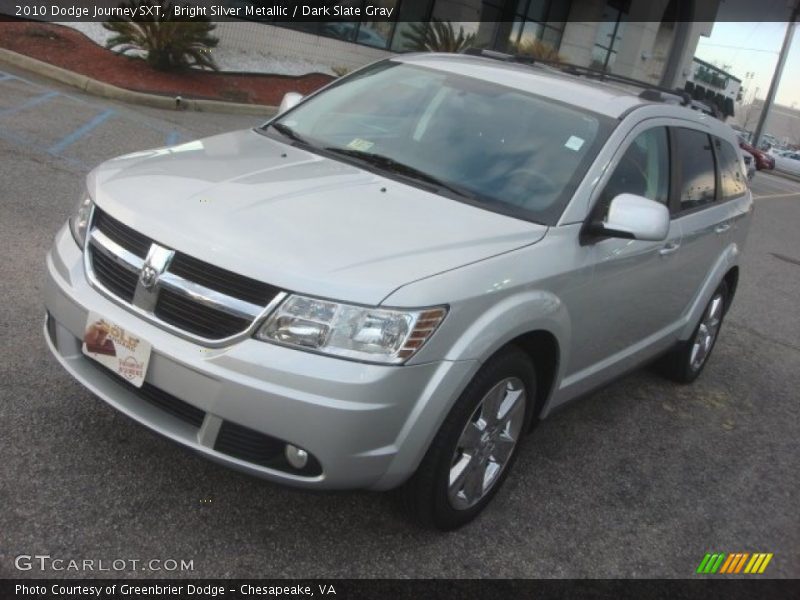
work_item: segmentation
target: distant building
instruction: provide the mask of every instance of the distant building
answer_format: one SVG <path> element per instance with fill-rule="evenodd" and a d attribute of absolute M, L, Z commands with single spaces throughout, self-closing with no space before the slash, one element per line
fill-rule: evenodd
<path fill-rule="evenodd" d="M 797 147 L 800 146 L 800 109 L 778 104 L 773 104 L 765 124 L 762 140 L 774 145 Z M 748 132 L 753 132 L 760 118 L 764 103 L 762 99 L 758 99 L 749 104 L 742 106 L 736 115 L 735 123 Z"/>
<path fill-rule="evenodd" d="M 686 78 L 685 88 L 694 98 L 715 106 L 726 116 L 734 116 L 734 103 L 741 100 L 741 80 L 720 68 L 712 64 L 695 57 L 692 61 L 691 69 Z"/>
<path fill-rule="evenodd" d="M 456 34 L 474 35 L 473 45 L 505 52 L 515 52 L 537 43 L 551 48 L 567 61 L 666 86 L 683 88 L 692 67 L 692 60 L 700 35 L 710 35 L 720 0 L 375 0 L 371 4 L 393 9 L 393 21 L 350 20 L 301 23 L 270 20 L 219 23 L 217 31 L 221 46 L 242 49 L 257 48 L 275 55 L 298 58 L 319 64 L 352 69 L 395 53 L 422 50 L 413 38 L 432 20 L 441 21 Z M 348 0 L 338 4 L 361 6 L 365 0 Z M 265 4 L 236 0 L 236 4 Z"/>

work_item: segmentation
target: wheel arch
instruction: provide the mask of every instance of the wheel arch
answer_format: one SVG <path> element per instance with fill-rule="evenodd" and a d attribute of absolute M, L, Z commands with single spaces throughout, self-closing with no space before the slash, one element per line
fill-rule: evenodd
<path fill-rule="evenodd" d="M 533 364 L 536 372 L 536 393 L 532 423 L 532 426 L 537 422 L 554 389 L 561 360 L 559 343 L 557 338 L 552 332 L 542 329 L 526 332 L 511 341 L 507 345 L 512 345 L 521 349 L 529 358 Z"/>
<path fill-rule="evenodd" d="M 739 279 L 739 267 L 736 265 L 729 269 L 723 278 L 728 288 L 728 295 L 725 304 L 725 312 L 727 313 L 732 303 L 737 287 Z"/>

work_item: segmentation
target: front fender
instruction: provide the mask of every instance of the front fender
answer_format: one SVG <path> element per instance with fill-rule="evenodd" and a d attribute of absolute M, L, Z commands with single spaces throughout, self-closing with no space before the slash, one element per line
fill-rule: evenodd
<path fill-rule="evenodd" d="M 568 348 L 571 334 L 571 322 L 564 303 L 553 293 L 545 290 L 527 290 L 506 297 L 488 307 L 465 327 L 460 335 L 452 344 L 445 357 L 449 360 L 477 360 L 484 363 L 502 347 L 523 334 L 538 331 L 546 331 L 556 338 L 559 348 L 564 349 Z"/>

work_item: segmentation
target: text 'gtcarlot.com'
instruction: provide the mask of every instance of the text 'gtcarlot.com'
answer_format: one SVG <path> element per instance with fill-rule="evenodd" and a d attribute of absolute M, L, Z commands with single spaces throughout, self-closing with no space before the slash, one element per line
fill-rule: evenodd
<path fill-rule="evenodd" d="M 52 557 L 51 555 L 18 555 L 15 559 L 16 570 L 25 571 L 37 570 L 42 571 L 72 571 L 76 572 L 93 571 L 111 572 L 116 571 L 194 571 L 193 560 L 173 559 L 81 559 Z"/>

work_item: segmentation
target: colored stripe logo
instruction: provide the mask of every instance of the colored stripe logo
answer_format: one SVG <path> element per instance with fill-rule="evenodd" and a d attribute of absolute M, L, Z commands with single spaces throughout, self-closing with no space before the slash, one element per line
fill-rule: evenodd
<path fill-rule="evenodd" d="M 748 574 L 762 574 L 773 557 L 773 553 L 750 553 L 740 552 L 738 553 L 706 553 L 700 564 L 697 568 L 696 573 L 701 574 L 737 574 L 741 573 Z"/>

